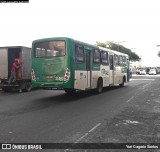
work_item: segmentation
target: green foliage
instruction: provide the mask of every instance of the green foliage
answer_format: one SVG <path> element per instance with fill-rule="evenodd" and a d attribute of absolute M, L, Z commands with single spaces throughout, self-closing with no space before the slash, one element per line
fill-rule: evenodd
<path fill-rule="evenodd" d="M 106 43 L 100 42 L 96 42 L 96 45 L 99 46 L 106 48 L 107 48 L 106 45 Z"/>
<path fill-rule="evenodd" d="M 131 51 L 132 50 L 124 47 L 125 46 L 119 45 L 108 41 L 106 42 L 96 42 L 96 45 L 102 47 L 117 51 L 121 52 L 122 53 L 128 54 L 130 59 L 130 60 L 135 61 L 140 60 L 140 58 L 136 53 Z"/>

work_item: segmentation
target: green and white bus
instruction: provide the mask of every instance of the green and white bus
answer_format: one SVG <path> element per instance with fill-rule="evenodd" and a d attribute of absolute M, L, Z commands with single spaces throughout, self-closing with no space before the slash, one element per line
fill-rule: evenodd
<path fill-rule="evenodd" d="M 124 86 L 124 83 L 129 81 L 129 59 L 128 55 L 115 51 L 93 45 L 65 37 L 55 37 L 53 38 L 49 38 L 41 39 L 33 41 L 32 46 L 32 84 L 34 88 L 52 89 L 63 90 L 67 93 L 72 93 L 78 90 L 83 90 L 96 89 L 98 93 L 102 93 L 103 87 L 119 85 L 120 87 Z"/>

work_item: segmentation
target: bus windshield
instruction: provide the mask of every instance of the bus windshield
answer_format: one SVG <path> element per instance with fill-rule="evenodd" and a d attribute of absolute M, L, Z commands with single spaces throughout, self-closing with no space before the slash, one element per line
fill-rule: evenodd
<path fill-rule="evenodd" d="M 43 58 L 47 57 L 64 56 L 66 54 L 66 50 L 65 41 L 61 40 L 51 40 L 53 41 L 40 42 L 36 43 L 34 47 L 35 53 L 34 52 L 35 56 L 36 57 L 43 57 L 41 58 L 45 57 Z"/>

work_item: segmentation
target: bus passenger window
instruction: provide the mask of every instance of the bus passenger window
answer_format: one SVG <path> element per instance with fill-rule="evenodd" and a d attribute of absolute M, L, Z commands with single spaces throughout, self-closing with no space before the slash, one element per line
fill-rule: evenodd
<path fill-rule="evenodd" d="M 84 47 L 79 45 L 76 45 L 75 54 L 75 61 L 79 63 L 83 63 L 84 61 Z"/>
<path fill-rule="evenodd" d="M 116 67 L 119 63 L 118 58 L 119 60 L 118 55 L 115 54 L 114 56 L 114 60 Z"/>
<path fill-rule="evenodd" d="M 65 41 L 61 40 L 52 40 L 54 41 L 49 41 L 36 43 L 34 47 L 35 51 L 35 57 L 51 57 L 55 56 L 59 57 L 60 56 L 64 56 L 66 52 L 65 47 L 66 47 L 65 45 Z"/>
<path fill-rule="evenodd" d="M 126 64 L 126 57 L 124 56 L 123 55 L 122 60 L 123 64 Z"/>
<path fill-rule="evenodd" d="M 41 57 L 41 48 L 36 48 L 35 56 L 37 57 Z"/>
<path fill-rule="evenodd" d="M 63 41 L 51 41 L 49 44 L 50 49 L 51 47 L 52 52 L 52 56 L 64 56 L 65 54 L 65 42 Z"/>
<path fill-rule="evenodd" d="M 94 50 L 94 61 L 93 59 L 94 63 L 100 63 L 100 51 L 98 50 Z"/>
<path fill-rule="evenodd" d="M 119 65 L 122 65 L 123 61 L 122 60 L 122 56 L 119 56 Z"/>
<path fill-rule="evenodd" d="M 104 64 L 108 64 L 108 52 L 106 52 L 102 51 L 101 54 L 101 63 Z"/>

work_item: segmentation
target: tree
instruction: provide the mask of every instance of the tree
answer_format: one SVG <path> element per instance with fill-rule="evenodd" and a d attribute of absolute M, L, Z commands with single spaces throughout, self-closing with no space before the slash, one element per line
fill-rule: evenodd
<path fill-rule="evenodd" d="M 102 47 L 117 51 L 121 52 L 122 53 L 128 54 L 130 59 L 130 60 L 135 61 L 139 61 L 140 59 L 140 58 L 136 53 L 131 51 L 132 50 L 124 47 L 124 46 L 116 44 L 112 42 L 106 41 L 108 42 L 96 42 L 96 45 Z"/>

